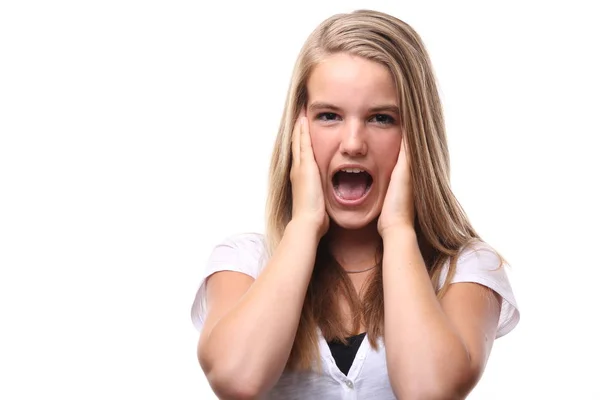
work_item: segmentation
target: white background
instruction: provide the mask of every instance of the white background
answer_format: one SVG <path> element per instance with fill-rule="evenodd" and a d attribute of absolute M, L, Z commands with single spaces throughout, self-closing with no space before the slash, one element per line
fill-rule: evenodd
<path fill-rule="evenodd" d="M 523 318 L 514 332 L 497 341 L 485 375 L 470 399 L 600 399 L 597 381 L 600 330 L 598 323 L 598 177 L 599 30 L 594 9 L 583 2 L 551 2 L 310 1 L 268 6 L 264 2 L 132 1 L 12 1 L 0 4 L 0 399 L 209 399 L 213 398 L 195 358 L 197 334 L 190 321 L 190 307 L 204 263 L 212 247 L 230 233 L 263 230 L 267 169 L 295 57 L 308 33 L 330 14 L 366 7 L 389 12 L 411 24 L 420 34 L 430 52 L 443 99 L 452 158 L 453 188 L 479 232 L 512 262 L 512 280 Z"/>

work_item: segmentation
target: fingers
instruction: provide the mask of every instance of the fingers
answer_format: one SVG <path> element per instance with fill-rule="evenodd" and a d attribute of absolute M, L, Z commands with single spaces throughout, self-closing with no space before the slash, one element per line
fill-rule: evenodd
<path fill-rule="evenodd" d="M 298 118 L 294 126 L 292 133 L 292 141 L 291 145 L 292 149 L 292 161 L 293 165 L 298 165 L 300 160 L 300 150 L 301 122 L 301 118 Z"/>
<path fill-rule="evenodd" d="M 402 162 L 405 163 L 408 168 L 410 165 L 410 160 L 408 152 L 408 147 L 406 139 L 406 136 L 403 132 L 402 136 L 400 148 L 400 154 L 399 152 L 398 162 Z"/>
<path fill-rule="evenodd" d="M 292 134 L 292 165 L 299 165 L 301 158 L 305 156 L 305 153 L 312 156 L 312 146 L 309 133 L 305 107 L 303 107 L 300 112 L 296 121 Z"/>
<path fill-rule="evenodd" d="M 301 117 L 301 124 L 300 147 L 300 157 L 312 157 L 312 145 L 308 128 L 308 125 L 306 117 Z"/>

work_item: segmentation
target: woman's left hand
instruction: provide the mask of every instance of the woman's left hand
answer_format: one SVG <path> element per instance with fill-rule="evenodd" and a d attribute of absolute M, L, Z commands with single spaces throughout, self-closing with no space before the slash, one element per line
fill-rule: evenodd
<path fill-rule="evenodd" d="M 405 139 L 403 134 L 397 162 L 392 172 L 390 181 L 379 218 L 378 223 L 378 228 L 379 234 L 383 237 L 385 233 L 395 228 L 410 229 L 414 229 L 414 199 L 412 178 L 410 168 L 410 162 Z"/>

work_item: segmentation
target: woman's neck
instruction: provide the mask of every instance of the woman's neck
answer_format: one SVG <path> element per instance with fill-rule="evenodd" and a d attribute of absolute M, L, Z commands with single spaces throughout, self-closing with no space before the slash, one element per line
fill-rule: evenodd
<path fill-rule="evenodd" d="M 332 223 L 326 236 L 327 242 L 327 246 L 331 254 L 342 266 L 345 270 L 358 270 L 371 267 L 377 263 L 377 251 L 381 244 L 381 238 L 377 230 L 377 221 L 375 221 L 361 229 L 353 230 L 349 230 Z"/>

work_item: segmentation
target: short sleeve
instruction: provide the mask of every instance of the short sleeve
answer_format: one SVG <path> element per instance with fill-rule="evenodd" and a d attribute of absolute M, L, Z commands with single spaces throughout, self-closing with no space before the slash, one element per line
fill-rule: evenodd
<path fill-rule="evenodd" d="M 264 266 L 266 251 L 265 240 L 263 235 L 256 233 L 244 233 L 231 236 L 226 239 L 214 247 L 203 270 L 191 309 L 191 317 L 193 324 L 198 331 L 201 330 L 205 320 L 206 308 L 206 281 L 212 274 L 222 271 L 231 271 L 240 272 L 256 278 Z"/>
<path fill-rule="evenodd" d="M 507 272 L 507 265 L 501 264 L 501 260 L 491 247 L 484 242 L 480 242 L 463 250 L 458 259 L 455 274 L 450 283 L 470 282 L 480 284 L 491 289 L 500 295 L 502 299 L 501 311 L 496 336 L 496 338 L 502 337 L 512 331 L 518 323 L 520 319 L 520 313 Z M 448 263 L 446 263 L 438 284 L 438 290 L 445 280 L 448 272 Z"/>

